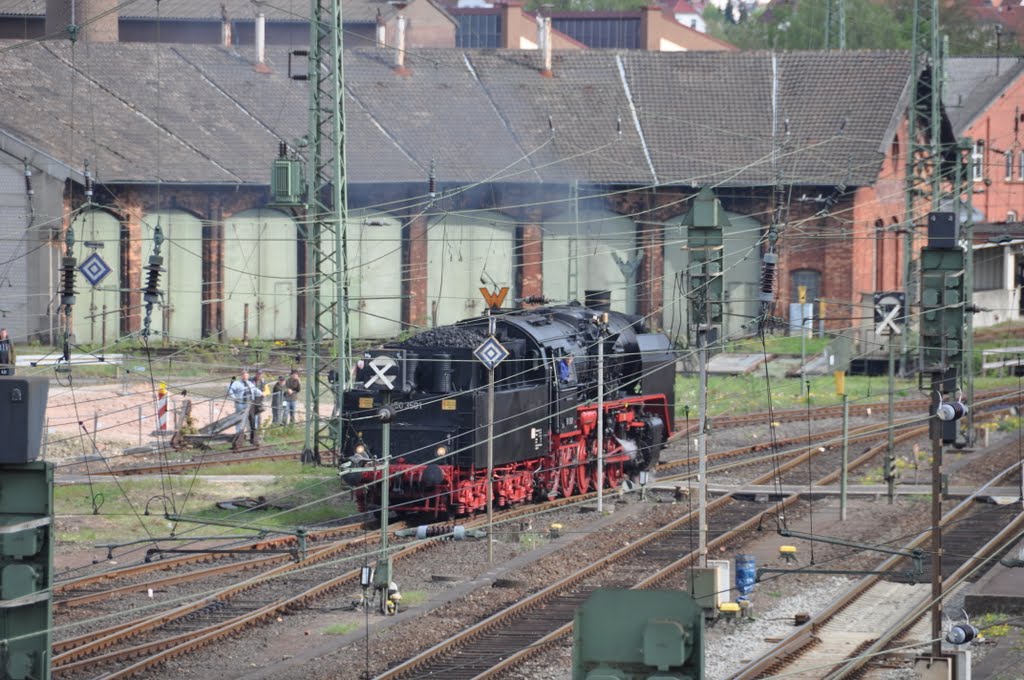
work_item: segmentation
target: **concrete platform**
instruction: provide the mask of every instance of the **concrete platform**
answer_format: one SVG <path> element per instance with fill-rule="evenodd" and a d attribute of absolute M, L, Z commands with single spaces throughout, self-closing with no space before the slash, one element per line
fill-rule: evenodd
<path fill-rule="evenodd" d="M 1001 613 L 1013 615 L 1024 615 L 1024 567 L 1016 567 L 1012 568 L 997 564 L 975 584 L 971 592 L 965 596 L 965 609 L 974 614 L 987 613 Z M 1024 547 L 1023 539 L 1010 549 L 1007 558 L 1017 558 Z"/>

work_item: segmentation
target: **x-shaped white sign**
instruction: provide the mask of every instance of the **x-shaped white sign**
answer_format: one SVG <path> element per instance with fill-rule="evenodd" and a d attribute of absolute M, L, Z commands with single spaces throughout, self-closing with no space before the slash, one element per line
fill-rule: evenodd
<path fill-rule="evenodd" d="M 375 375 L 371 376 L 369 380 L 364 383 L 364 387 L 368 388 L 378 382 L 390 390 L 394 389 L 393 377 L 387 376 L 387 371 L 396 367 L 397 363 L 391 357 L 385 356 L 376 356 L 368 363 Z"/>
<path fill-rule="evenodd" d="M 883 318 L 876 328 L 876 334 L 880 335 L 901 334 L 901 329 L 894 321 L 901 311 L 901 306 L 895 303 L 886 313 L 883 305 L 876 305 L 876 310 L 879 315 L 884 314 Z"/>

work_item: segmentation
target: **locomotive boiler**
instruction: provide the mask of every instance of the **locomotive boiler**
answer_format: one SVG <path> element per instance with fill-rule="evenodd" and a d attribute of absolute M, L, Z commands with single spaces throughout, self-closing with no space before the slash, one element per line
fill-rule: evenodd
<path fill-rule="evenodd" d="M 502 507 L 535 499 L 581 494 L 596 489 L 597 429 L 603 422 L 604 484 L 610 489 L 654 465 L 673 427 L 675 356 L 667 336 L 647 330 L 641 318 L 614 312 L 603 312 L 576 304 L 519 310 L 499 310 L 492 318 L 480 317 L 429 330 L 404 341 L 389 344 L 366 353 L 353 370 L 353 388 L 343 393 L 342 458 L 349 471 L 343 473 L 363 511 L 380 508 L 384 455 L 389 457 L 389 502 L 392 512 L 454 517 L 487 509 L 488 369 L 474 353 L 490 338 L 490 324 L 507 357 L 494 368 L 493 476 L 491 480 L 494 505 Z M 604 418 L 598 418 L 598 343 L 604 343 Z M 388 453 L 384 451 L 382 413 L 390 422 Z"/>

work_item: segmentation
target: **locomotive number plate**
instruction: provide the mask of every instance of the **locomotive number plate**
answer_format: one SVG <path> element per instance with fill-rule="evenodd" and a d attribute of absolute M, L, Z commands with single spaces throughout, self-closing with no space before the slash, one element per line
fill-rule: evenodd
<path fill-rule="evenodd" d="M 441 401 L 441 409 L 444 411 L 455 411 L 457 406 L 456 400 L 452 399 L 445 399 Z"/>
<path fill-rule="evenodd" d="M 359 408 L 373 408 L 373 397 L 359 397 Z"/>

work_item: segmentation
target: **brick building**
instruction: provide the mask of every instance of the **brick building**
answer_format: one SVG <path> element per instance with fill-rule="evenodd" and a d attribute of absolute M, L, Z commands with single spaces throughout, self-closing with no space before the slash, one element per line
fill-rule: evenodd
<path fill-rule="evenodd" d="M 948 77 L 945 93 L 946 108 L 957 137 L 971 141 L 970 186 L 974 233 L 974 272 L 975 302 L 986 311 L 975 315 L 975 324 L 981 326 L 1024 317 L 1024 300 L 1020 294 L 1024 281 L 1024 185 L 1024 60 L 1017 58 L 974 57 L 949 59 L 947 66 Z M 966 217 L 967 209 L 965 205 L 961 210 Z"/>

